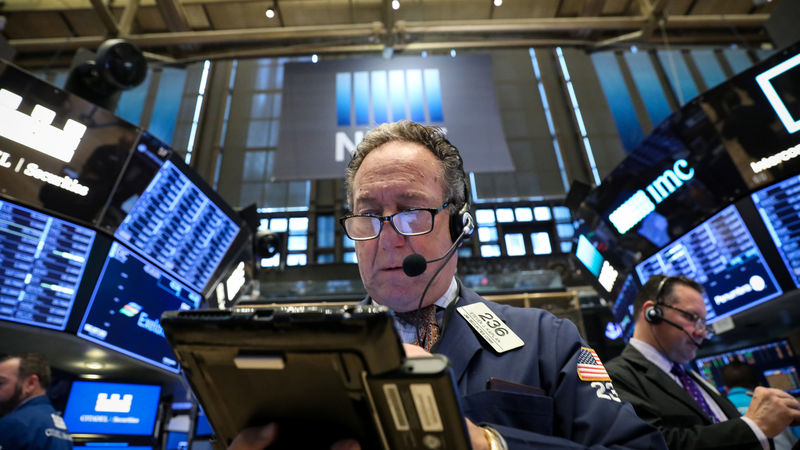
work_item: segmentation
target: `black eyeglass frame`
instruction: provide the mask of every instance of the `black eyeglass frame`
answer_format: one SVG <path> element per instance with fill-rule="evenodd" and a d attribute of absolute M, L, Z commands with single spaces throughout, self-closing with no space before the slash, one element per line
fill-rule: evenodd
<path fill-rule="evenodd" d="M 379 216 L 371 214 L 353 214 L 344 216 L 339 218 L 339 222 L 346 235 L 353 241 L 363 241 L 375 239 L 380 235 L 385 222 L 389 222 L 394 230 L 399 234 L 403 236 L 417 236 L 427 234 L 434 230 L 435 222 L 435 217 L 449 205 L 451 201 L 446 201 L 440 208 L 414 208 L 403 210 L 387 216 Z M 400 231 L 394 223 L 394 217 L 406 213 L 415 211 L 428 211 L 431 215 L 431 226 L 429 230 L 423 232 L 407 233 Z M 374 236 L 366 238 L 355 238 L 350 235 L 345 224 L 347 220 L 356 217 L 365 217 L 379 220 L 379 228 Z"/>

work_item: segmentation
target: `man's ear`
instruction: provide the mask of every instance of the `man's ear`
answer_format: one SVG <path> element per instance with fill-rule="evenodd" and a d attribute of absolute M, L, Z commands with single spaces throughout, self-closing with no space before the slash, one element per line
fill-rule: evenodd
<path fill-rule="evenodd" d="M 29 397 L 41 388 L 39 381 L 38 375 L 34 374 L 29 376 L 23 381 L 22 386 L 22 391 L 25 398 Z"/>

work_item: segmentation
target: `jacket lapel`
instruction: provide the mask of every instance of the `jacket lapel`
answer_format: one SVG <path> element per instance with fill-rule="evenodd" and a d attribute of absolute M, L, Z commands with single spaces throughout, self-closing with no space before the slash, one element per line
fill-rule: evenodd
<path fill-rule="evenodd" d="M 675 399 L 694 411 L 710 425 L 712 422 L 694 399 L 687 393 L 685 389 L 662 370 L 646 358 L 637 350 L 632 346 L 628 344 L 623 351 L 623 355 L 632 363 L 640 368 L 640 370 L 644 375 L 655 386 L 660 387 L 664 394 Z"/>

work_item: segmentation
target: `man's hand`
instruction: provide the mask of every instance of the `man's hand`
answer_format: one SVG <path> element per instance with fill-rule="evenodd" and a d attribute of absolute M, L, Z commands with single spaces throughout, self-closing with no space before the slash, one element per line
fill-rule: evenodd
<path fill-rule="evenodd" d="M 788 426 L 792 424 L 800 423 L 800 403 L 790 395 L 783 391 L 778 389 L 760 387 L 756 387 L 754 391 L 752 400 L 745 415 L 753 421 L 764 433 L 768 438 L 772 438 L 781 432 Z"/>
<path fill-rule="evenodd" d="M 228 450 L 261 450 L 265 449 L 275 441 L 278 435 L 278 427 L 276 423 L 272 423 L 263 427 L 258 427 L 248 428 L 240 432 L 228 448 Z M 359 443 L 351 439 L 346 439 L 335 442 L 331 447 L 331 450 L 361 450 Z"/>

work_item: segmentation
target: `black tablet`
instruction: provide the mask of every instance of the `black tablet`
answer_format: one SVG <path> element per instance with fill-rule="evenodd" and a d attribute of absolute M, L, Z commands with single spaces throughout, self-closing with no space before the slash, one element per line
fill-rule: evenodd
<path fill-rule="evenodd" d="M 191 387 L 206 414 L 215 434 L 215 447 L 226 448 L 243 428 L 276 422 L 280 425 L 279 439 L 273 448 L 328 449 L 333 441 L 345 438 L 357 438 L 364 449 L 470 449 L 467 431 L 448 361 L 444 356 L 405 358 L 401 342 L 393 326 L 391 310 L 380 306 L 350 305 L 346 306 L 266 306 L 226 310 L 168 311 L 161 317 L 161 324 Z"/>

